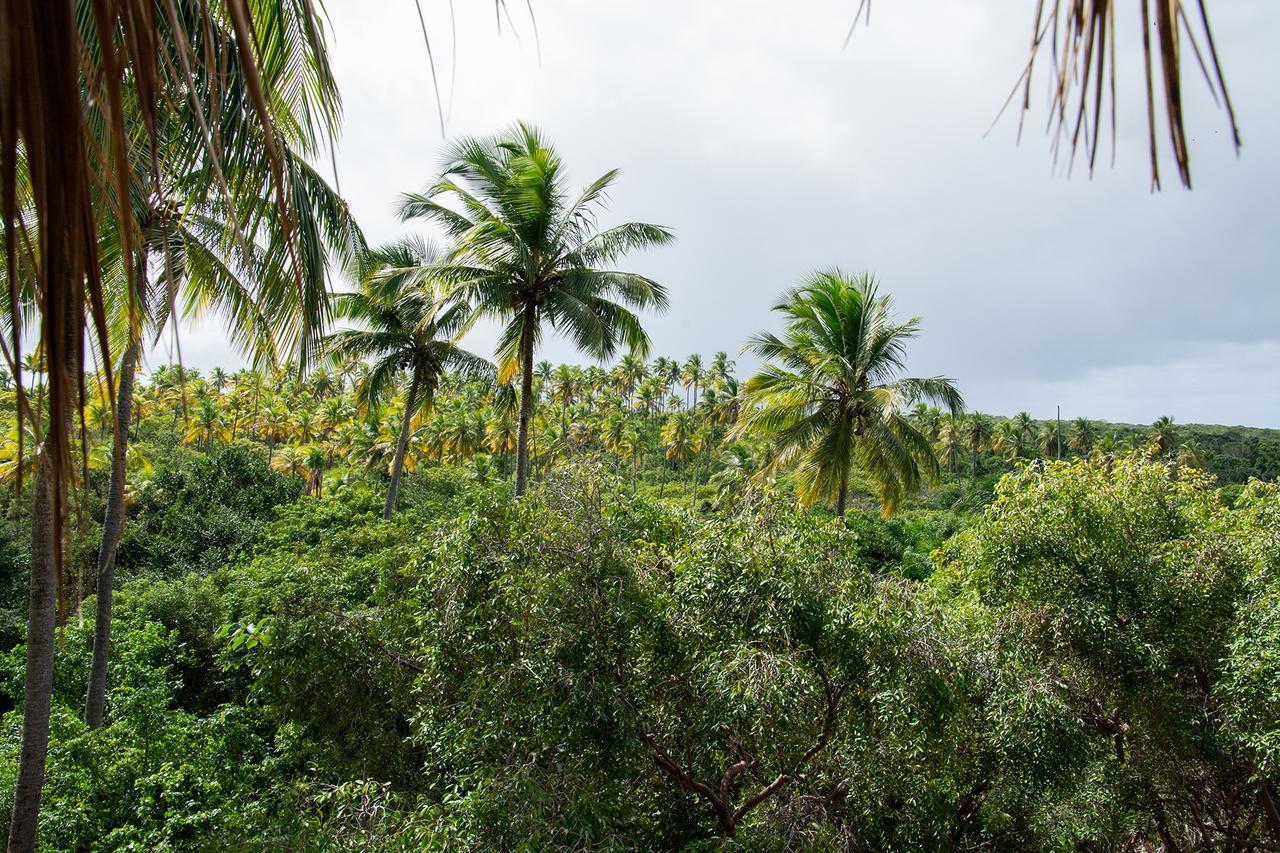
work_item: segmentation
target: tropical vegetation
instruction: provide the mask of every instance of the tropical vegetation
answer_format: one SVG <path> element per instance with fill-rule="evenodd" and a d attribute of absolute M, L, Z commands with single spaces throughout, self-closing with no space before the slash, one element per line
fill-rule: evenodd
<path fill-rule="evenodd" d="M 607 225 L 605 194 L 621 186 L 615 169 L 574 190 L 561 154 L 535 125 L 449 141 L 437 180 L 399 200 L 413 236 L 370 248 L 340 193 L 313 168 L 341 117 L 322 9 L 308 0 L 13 0 L 0 6 L 0 204 L 5 232 L 0 428 L 0 813 L 10 850 L 365 849 L 1280 850 L 1280 431 L 1154 421 L 1150 426 L 967 411 L 957 380 L 907 370 L 922 319 L 900 315 L 876 276 L 828 267 L 801 277 L 773 306 L 779 328 L 746 338 L 742 377 L 731 352 L 655 356 L 645 324 L 670 303 L 666 286 L 634 269 L 633 255 L 671 243 L 670 229 L 642 222 Z M 1053 126 L 1062 132 L 1073 102 L 1093 164 L 1114 26 L 1108 4 L 1039 4 L 1026 82 L 1048 28 L 1063 38 Z M 1176 165 L 1190 183 L 1175 55 L 1186 37 L 1235 125 L 1203 3 L 1193 18 L 1172 2 L 1155 5 L 1155 32 Z M 181 358 L 181 323 L 220 320 L 234 366 L 195 370 Z M 550 334 L 563 335 L 589 364 L 540 361 Z M 492 353 L 467 349 L 466 334 L 488 320 L 501 327 Z M 158 340 L 171 334 L 177 363 L 154 363 Z"/>

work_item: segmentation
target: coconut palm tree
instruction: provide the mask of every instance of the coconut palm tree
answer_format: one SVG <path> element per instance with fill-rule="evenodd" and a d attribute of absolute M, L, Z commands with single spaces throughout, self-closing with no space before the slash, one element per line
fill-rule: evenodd
<path fill-rule="evenodd" d="M 270 461 L 271 470 L 294 477 L 309 479 L 311 475 L 310 462 L 310 455 L 307 449 L 286 445 L 282 445 L 273 455 Z"/>
<path fill-rule="evenodd" d="M 1148 442 L 1154 454 L 1161 456 L 1167 456 L 1173 453 L 1178 444 L 1178 431 L 1171 416 L 1162 416 L 1154 422 L 1148 435 Z"/>
<path fill-rule="evenodd" d="M 611 357 L 621 345 L 644 356 L 650 341 L 633 309 L 665 309 L 668 299 L 662 286 L 638 274 L 610 270 L 609 266 L 631 250 L 668 243 L 673 238 L 668 229 L 636 222 L 597 231 L 596 212 L 618 173 L 610 170 L 574 196 L 566 190 L 562 160 L 538 130 L 520 123 L 503 135 L 486 139 L 462 138 L 448 148 L 447 165 L 441 180 L 424 193 L 405 195 L 399 208 L 403 218 L 423 218 L 442 227 L 458 247 L 447 262 L 437 266 L 438 278 L 474 306 L 476 316 L 494 317 L 505 324 L 496 350 L 503 380 L 519 369 L 521 380 L 516 496 L 524 494 L 529 474 L 529 431 L 532 409 L 534 352 L 544 327 L 566 334 L 578 348 L 601 360 Z"/>
<path fill-rule="evenodd" d="M 993 437 L 993 423 L 991 417 L 978 412 L 973 412 L 966 416 L 964 423 L 965 439 L 971 455 L 971 478 L 976 478 L 979 457 L 981 453 L 989 448 Z"/>
<path fill-rule="evenodd" d="M 939 436 L 942 452 L 948 471 L 953 474 L 957 473 L 960 460 L 965 446 L 964 439 L 964 417 L 956 413 L 951 413 L 944 416 L 940 427 Z"/>
<path fill-rule="evenodd" d="M 508 474 L 508 458 L 516 450 L 517 433 L 516 420 L 511 412 L 495 411 L 486 422 L 485 431 L 485 445 L 489 452 L 499 456 L 502 461 L 502 473 L 505 478 Z"/>
<path fill-rule="evenodd" d="M 995 425 L 992 435 L 991 448 L 1002 456 L 1006 461 L 1011 463 L 1017 459 L 1020 449 L 1020 440 L 1015 423 L 1011 420 L 1006 419 L 999 422 Z"/>
<path fill-rule="evenodd" d="M 1029 413 L 1025 411 L 1020 411 L 1012 420 L 1017 438 L 1018 446 L 1018 455 L 1023 455 L 1026 449 L 1027 443 L 1034 434 L 1034 422 Z"/>
<path fill-rule="evenodd" d="M 707 372 L 707 378 L 713 383 L 722 383 L 730 378 L 735 365 L 726 352 L 721 351 L 715 353 L 709 366 Z"/>
<path fill-rule="evenodd" d="M 1205 463 L 1204 457 L 1197 442 L 1193 439 L 1187 439 L 1178 448 L 1176 458 L 1178 465 L 1191 468 L 1202 469 Z"/>
<path fill-rule="evenodd" d="M 365 405 L 384 401 L 395 388 L 397 378 L 405 371 L 409 377 L 383 514 L 389 520 L 396 506 L 412 419 L 417 413 L 429 410 L 442 373 L 447 369 L 480 376 L 491 366 L 487 361 L 461 348 L 457 342 L 468 327 L 471 310 L 465 302 L 453 299 L 444 302 L 434 297 L 431 280 L 423 275 L 437 259 L 433 250 L 421 240 L 410 238 L 370 251 L 360 259 L 362 278 L 356 291 L 340 295 L 335 312 L 339 318 L 362 325 L 332 333 L 326 340 L 325 349 L 334 360 L 358 359 L 371 361 L 371 370 L 358 386 L 357 395 Z"/>
<path fill-rule="evenodd" d="M 1120 443 L 1115 431 L 1106 431 L 1100 435 L 1094 444 L 1092 455 L 1095 459 L 1112 459 L 1120 450 Z"/>
<path fill-rule="evenodd" d="M 626 353 L 621 359 L 615 369 L 621 393 L 629 410 L 632 406 L 632 397 L 638 385 L 647 375 L 648 371 L 643 359 L 635 353 Z"/>
<path fill-rule="evenodd" d="M 1082 456 L 1086 456 L 1090 453 L 1095 439 L 1096 431 L 1092 423 L 1086 418 L 1080 417 L 1073 420 L 1067 430 L 1067 445 L 1070 450 Z"/>
<path fill-rule="evenodd" d="M 666 458 L 679 464 L 682 472 L 682 481 L 687 485 L 687 470 L 688 462 L 695 457 L 700 448 L 697 422 L 693 412 L 687 408 L 673 413 L 668 417 L 661 430 L 661 439 Z"/>
<path fill-rule="evenodd" d="M 575 403 L 580 392 L 580 385 L 579 372 L 573 365 L 561 364 L 555 370 L 552 375 L 550 387 L 550 399 L 560 403 L 562 432 L 567 429 L 568 408 Z"/>
<path fill-rule="evenodd" d="M 615 411 L 608 414 L 602 422 L 601 435 L 602 444 L 605 450 L 613 454 L 620 460 L 624 459 L 628 456 L 631 449 L 627 440 L 632 429 L 626 417 L 620 412 Z"/>
<path fill-rule="evenodd" d="M 138 158 L 128 176 L 137 234 L 129 237 L 129 223 L 109 218 L 99 231 L 99 256 L 119 359 L 117 413 L 121 425 L 130 422 L 131 392 L 147 335 L 157 339 L 177 312 L 187 317 L 222 316 L 230 343 L 260 363 L 276 360 L 284 350 L 305 357 L 315 342 L 327 311 L 326 270 L 330 253 L 346 260 L 363 239 L 338 194 L 307 164 L 303 154 L 314 151 L 314 138 L 305 130 L 307 103 L 284 99 L 273 134 L 277 161 L 267 155 L 269 148 L 252 109 L 224 110 L 220 130 L 224 138 L 247 137 L 253 146 L 217 166 L 208 156 L 191 160 L 205 131 L 189 110 L 152 144 L 152 158 Z M 98 554 L 95 652 L 86 697 L 86 719 L 92 727 L 102 723 L 116 551 L 123 522 L 123 492 L 127 469 L 128 433 L 121 429 L 108 481 L 101 547 Z M 319 100 L 332 82 L 322 63 L 291 82 L 317 86 Z M 215 38 L 204 47 L 212 58 L 235 51 L 235 40 Z M 223 97 L 234 99 L 242 85 L 235 75 L 227 75 L 224 84 L 205 79 L 200 85 L 226 85 Z M 306 65 L 309 51 L 286 43 L 282 55 Z M 227 378 L 219 369 L 213 379 L 219 394 Z"/>
<path fill-rule="evenodd" d="M 701 358 L 699 354 L 692 354 L 686 361 L 681 369 L 680 378 L 686 392 L 685 408 L 696 405 L 698 387 L 704 376 Z M 692 388 L 692 403 L 689 395 Z"/>
<path fill-rule="evenodd" d="M 1059 439 L 1059 435 L 1056 425 L 1050 422 L 1046 422 L 1041 424 L 1035 436 L 1035 445 L 1041 456 L 1046 458 L 1056 456 Z"/>
<path fill-rule="evenodd" d="M 843 516 L 846 507 L 849 472 L 856 462 L 876 486 L 886 515 L 923 481 L 938 479 L 938 460 L 928 440 L 903 412 L 921 399 L 937 401 L 958 412 L 963 398 L 948 378 L 902 378 L 907 343 L 919 333 L 918 317 L 899 323 L 893 318 L 890 298 L 879 293 L 875 278 L 867 272 L 853 278 L 837 268 L 813 273 L 773 308 L 787 320 L 782 334 L 762 333 L 753 336 L 745 347 L 768 362 L 743 386 L 744 412 L 737 433 L 760 432 L 772 438 L 778 449 L 775 465 L 795 465 L 800 498 L 806 504 L 834 496 L 837 515 Z"/>
<path fill-rule="evenodd" d="M 213 399 L 205 399 L 200 401 L 196 407 L 195 415 L 182 439 L 184 443 L 190 444 L 202 442 L 207 452 L 211 450 L 214 442 L 228 440 L 230 433 L 225 423 L 222 411 Z"/>

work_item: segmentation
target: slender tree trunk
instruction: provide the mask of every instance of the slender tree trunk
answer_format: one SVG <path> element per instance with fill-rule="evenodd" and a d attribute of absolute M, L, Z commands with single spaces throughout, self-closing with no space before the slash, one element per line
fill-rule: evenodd
<path fill-rule="evenodd" d="M 31 518 L 29 600 L 22 734 L 7 850 L 11 853 L 24 853 L 35 849 L 48 750 L 57 611 L 57 574 L 62 543 L 56 536 L 58 504 L 55 500 L 53 431 L 51 427 L 34 462 L 32 514 Z M 73 433 L 73 412 L 82 386 L 80 318 L 66 308 L 63 323 L 65 359 L 69 399 L 64 403 L 66 410 L 55 410 L 52 399 L 53 379 L 50 371 L 50 428 L 54 418 L 65 418 L 64 426 L 69 444 Z M 46 370 L 58 369 L 49 364 Z"/>
<path fill-rule="evenodd" d="M 38 829 L 40 805 L 48 749 L 56 614 L 56 550 L 59 544 L 54 541 L 53 488 L 47 445 L 38 452 L 34 467 L 31 542 L 31 566 L 22 735 L 22 741 L 7 850 L 12 852 L 33 850 Z"/>
<path fill-rule="evenodd" d="M 114 568 L 123 520 L 126 467 L 134 383 L 141 342 L 136 339 L 131 341 L 122 361 L 117 394 L 116 412 L 117 432 L 109 481 L 97 570 L 94 635 L 91 668 L 86 692 L 85 721 L 90 728 L 101 727 L 104 718 L 107 672 L 113 612 L 113 588 Z"/>
<path fill-rule="evenodd" d="M 1280 808 L 1278 808 L 1271 784 L 1264 779 L 1259 782 L 1259 797 L 1264 807 L 1264 812 L 1271 829 L 1271 834 L 1276 840 L 1280 840 Z"/>
<path fill-rule="evenodd" d="M 529 475 L 529 432 L 532 409 L 534 325 L 536 321 L 536 305 L 532 302 L 527 302 L 524 308 L 523 326 L 521 332 L 520 350 L 521 388 L 519 410 L 515 496 L 520 497 L 526 492 Z"/>
<path fill-rule="evenodd" d="M 667 467 L 665 458 L 660 458 L 661 479 L 660 490 L 660 499 L 664 497 L 665 493 L 665 487 L 667 480 Z"/>
<path fill-rule="evenodd" d="M 837 517 L 843 518 L 846 512 L 848 488 L 848 473 L 846 470 L 842 475 L 837 499 L 836 510 Z"/>
<path fill-rule="evenodd" d="M 391 480 L 388 490 L 383 515 L 384 520 L 390 520 L 397 504 L 404 461 L 407 447 L 413 410 L 421 378 L 419 370 L 415 368 L 409 389 L 392 467 Z"/>

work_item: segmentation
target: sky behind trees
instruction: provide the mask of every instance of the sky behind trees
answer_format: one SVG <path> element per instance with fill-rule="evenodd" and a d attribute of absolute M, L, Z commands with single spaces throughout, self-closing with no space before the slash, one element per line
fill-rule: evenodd
<path fill-rule="evenodd" d="M 647 321 L 658 355 L 737 351 L 750 333 L 775 323 L 768 310 L 782 291 L 817 266 L 875 270 L 903 314 L 923 315 L 923 334 L 912 351 L 911 372 L 953 376 L 972 407 L 1003 414 L 1026 408 L 1038 417 L 1083 415 L 1144 423 L 1166 413 L 1181 420 L 1280 427 L 1280 297 L 1275 286 L 1280 259 L 1275 201 L 1280 189 L 1280 116 L 1274 106 L 1280 59 L 1270 45 L 1280 28 L 1280 5 L 1264 0 L 1233 0 L 1209 4 L 1245 144 L 1239 161 L 1192 60 L 1185 68 L 1195 191 L 1179 190 L 1171 161 L 1164 163 L 1165 192 L 1150 195 L 1137 8 L 1118 11 L 1120 112 L 1116 168 L 1108 167 L 1109 139 L 1093 180 L 1079 162 L 1072 178 L 1054 174 L 1043 128 L 1048 117 L 1045 79 L 1038 78 L 1021 146 L 1014 146 L 1018 115 L 1009 113 L 983 137 L 1024 64 L 1031 10 L 996 0 L 881 0 L 868 29 L 859 28 L 846 51 L 840 50 L 856 1 L 693 3 L 686 0 L 534 0 L 542 61 L 526 9 L 514 1 L 499 34 L 490 2 L 458 0 L 456 76 L 452 74 L 448 4 L 423 0 L 450 134 L 489 134 L 520 118 L 538 124 L 557 143 L 578 185 L 617 165 L 622 171 L 606 222 L 640 219 L 673 227 L 678 241 L 627 263 L 668 286 L 672 309 Z M 337 164 L 341 187 L 373 244 L 421 227 L 396 221 L 396 195 L 426 185 L 436 173 L 443 144 L 417 13 L 412 0 L 328 0 L 337 75 L 346 106 Z M 236 364 L 220 331 L 208 323 L 183 332 L 183 360 L 196 367 Z M 539 358 L 581 361 L 567 342 L 549 339 Z M 480 327 L 467 344 L 478 352 L 491 350 L 493 331 Z M 171 356 L 164 345 L 150 357 L 153 365 Z"/>

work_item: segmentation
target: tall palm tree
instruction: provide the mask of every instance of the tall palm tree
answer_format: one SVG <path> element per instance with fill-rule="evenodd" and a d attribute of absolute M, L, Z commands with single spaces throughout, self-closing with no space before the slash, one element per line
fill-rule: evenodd
<path fill-rule="evenodd" d="M 626 353 L 622 358 L 615 369 L 621 392 L 629 410 L 632 404 L 632 398 L 637 386 L 647 376 L 647 368 L 643 359 L 635 353 Z"/>
<path fill-rule="evenodd" d="M 1034 435 L 1035 431 L 1034 422 L 1029 413 L 1025 411 L 1020 411 L 1012 420 L 1018 444 L 1018 455 L 1022 455 L 1025 451 L 1027 442 Z"/>
<path fill-rule="evenodd" d="M 168 122 L 152 146 L 152 158 L 136 158 L 128 175 L 137 234 L 129 235 L 130 223 L 109 218 L 100 229 L 98 244 L 107 302 L 120 355 L 117 409 L 119 423 L 128 425 L 136 370 L 148 336 L 158 338 L 177 312 L 189 317 L 220 315 L 231 343 L 261 364 L 278 359 L 283 351 L 308 353 L 327 315 L 326 269 L 331 252 L 346 260 L 363 239 L 338 195 L 301 156 L 315 147 L 305 128 L 307 103 L 283 101 L 275 130 L 278 164 L 274 166 L 266 154 L 268 147 L 252 109 L 224 110 L 219 130 L 227 139 L 248 136 L 256 145 L 240 155 L 217 165 L 208 157 L 191 162 L 204 130 L 191 112 L 181 121 Z M 123 493 L 127 471 L 128 431 L 124 428 L 116 438 L 115 462 L 110 470 L 98 562 L 94 653 L 86 695 L 85 716 L 90 727 L 103 723 L 115 557 L 123 522 Z M 235 39 L 214 39 L 204 47 L 212 57 L 234 52 Z M 300 72 L 297 81 L 324 89 L 326 74 Z M 308 50 L 288 45 L 282 54 L 305 65 Z M 236 97 L 240 85 L 232 74 L 224 97 Z M 213 379 L 219 393 L 227 377 L 219 370 Z M 135 103 L 127 114 L 138 120 Z"/>
<path fill-rule="evenodd" d="M 1017 459 L 1020 449 L 1020 441 L 1016 426 L 1012 420 L 1005 419 L 997 423 L 992 432 L 991 448 L 1002 456 L 1007 462 L 1012 462 Z"/>
<path fill-rule="evenodd" d="M 686 408 L 696 404 L 698 387 L 703 378 L 703 371 L 701 357 L 695 353 L 688 358 L 681 369 L 681 380 L 686 392 Z M 692 391 L 692 403 L 689 397 L 690 388 Z"/>
<path fill-rule="evenodd" d="M 681 466 L 682 480 L 687 484 L 687 466 L 689 461 L 695 458 L 700 447 L 697 423 L 694 413 L 687 408 L 670 414 L 661 431 L 661 438 L 667 459 L 677 462 Z"/>
<path fill-rule="evenodd" d="M 1108 430 L 1100 435 L 1094 443 L 1093 452 L 1092 456 L 1105 458 L 1114 456 L 1118 452 L 1120 447 L 1118 438 L 1115 432 Z"/>
<path fill-rule="evenodd" d="M 1041 456 L 1046 458 L 1056 456 L 1059 439 L 1059 435 L 1056 425 L 1050 421 L 1041 424 L 1035 436 L 1035 445 Z"/>
<path fill-rule="evenodd" d="M 976 478 L 979 455 L 990 447 L 993 436 L 993 423 L 990 417 L 979 412 L 972 412 L 965 419 L 964 425 L 966 441 L 971 455 L 971 478 Z"/>
<path fill-rule="evenodd" d="M 626 416 L 620 412 L 615 411 L 608 414 L 602 422 L 601 437 L 603 448 L 621 460 L 629 454 L 630 448 L 627 442 L 627 437 L 631 431 L 631 427 Z"/>
<path fill-rule="evenodd" d="M 1178 448 L 1176 457 L 1177 462 L 1180 466 L 1200 469 L 1204 467 L 1205 462 L 1204 457 L 1197 442 L 1193 439 L 1187 439 Z"/>
<path fill-rule="evenodd" d="M 775 465 L 796 464 L 800 499 L 807 504 L 834 496 L 837 515 L 845 514 L 850 469 L 856 462 L 875 483 L 886 515 L 923 480 L 937 480 L 939 462 L 929 441 L 903 412 L 918 400 L 935 400 L 958 412 L 963 398 L 948 378 L 902 378 L 907 343 L 919 333 L 918 317 L 899 324 L 893 317 L 890 297 L 880 295 L 875 278 L 867 272 L 854 278 L 835 268 L 811 275 L 773 307 L 787 320 L 782 334 L 759 333 L 745 347 L 768 362 L 744 385 L 745 406 L 738 432 L 759 431 L 773 438 L 778 450 Z"/>
<path fill-rule="evenodd" d="M 435 252 L 424 242 L 410 238 L 370 251 L 361 259 L 362 277 L 358 290 L 341 295 L 335 308 L 338 317 L 364 326 L 337 331 L 326 339 L 325 348 L 335 360 L 359 359 L 372 361 L 371 369 L 358 386 L 358 395 L 366 405 L 383 401 L 395 387 L 397 377 L 407 370 L 409 378 L 383 513 L 384 519 L 390 519 L 397 502 L 411 422 L 417 412 L 429 410 L 442 373 L 447 369 L 480 375 L 490 366 L 487 361 L 459 347 L 458 340 L 467 329 L 471 310 L 465 302 L 454 299 L 442 302 L 434 297 L 431 280 L 422 276 L 435 260 Z"/>
<path fill-rule="evenodd" d="M 545 326 L 567 335 L 576 346 L 601 360 L 613 356 L 620 344 L 643 356 L 650 342 L 632 308 L 665 309 L 668 300 L 662 286 L 640 275 L 607 268 L 630 250 L 669 243 L 673 235 L 666 229 L 645 223 L 629 223 L 598 231 L 595 214 L 618 172 L 609 170 L 572 197 L 566 189 L 561 158 L 536 129 L 520 123 L 505 134 L 487 139 L 462 138 L 448 149 L 448 164 L 440 181 L 424 193 L 405 195 L 401 205 L 402 218 L 423 218 L 442 227 L 458 247 L 450 259 L 436 268 L 440 278 L 473 305 L 477 316 L 495 317 L 505 324 L 496 349 L 503 379 L 520 369 L 521 381 L 516 496 L 527 489 L 534 352 Z"/>
<path fill-rule="evenodd" d="M 561 421 L 562 431 L 567 430 L 567 418 L 568 408 L 575 403 L 580 392 L 579 372 L 573 365 L 561 364 L 555 370 L 552 375 L 550 396 L 552 400 L 559 401 L 561 408 Z"/>
<path fill-rule="evenodd" d="M 965 446 L 964 431 L 964 417 L 956 413 L 951 413 L 944 416 L 939 431 L 939 441 L 941 445 L 942 454 L 949 472 L 953 474 L 957 474 L 961 457 Z"/>
<path fill-rule="evenodd" d="M 707 372 L 708 379 L 715 383 L 720 383 L 729 379 L 733 371 L 735 365 L 726 352 L 720 351 L 715 353 Z"/>
<path fill-rule="evenodd" d="M 226 440 L 229 436 L 229 431 L 226 426 L 222 411 L 213 399 L 204 399 L 197 405 L 194 419 L 183 437 L 185 443 L 203 442 L 206 451 L 212 450 L 214 440 Z"/>
<path fill-rule="evenodd" d="M 1178 444 L 1178 431 L 1171 416 L 1160 416 L 1152 425 L 1148 438 L 1149 443 L 1153 451 L 1160 456 L 1167 456 L 1173 453 Z"/>
<path fill-rule="evenodd" d="M 1070 450 L 1082 456 L 1088 455 L 1092 448 L 1096 433 L 1094 426 L 1087 418 L 1080 417 L 1073 420 L 1067 430 L 1067 445 Z"/>
<path fill-rule="evenodd" d="M 508 474 L 508 458 L 516 449 L 517 434 L 516 419 L 510 411 L 495 410 L 487 421 L 485 428 L 485 446 L 492 453 L 500 457 L 502 464 L 502 473 L 505 478 Z"/>

